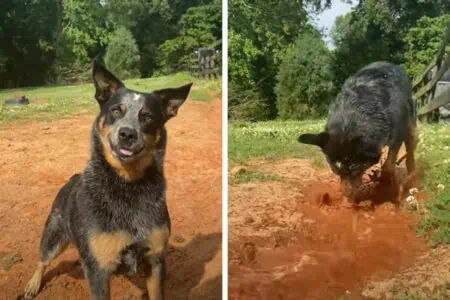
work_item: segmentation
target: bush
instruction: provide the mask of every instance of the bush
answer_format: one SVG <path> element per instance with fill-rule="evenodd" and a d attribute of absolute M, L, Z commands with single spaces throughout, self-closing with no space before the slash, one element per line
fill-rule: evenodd
<path fill-rule="evenodd" d="M 302 33 L 294 44 L 288 48 L 284 57 L 277 76 L 278 83 L 276 87 L 277 101 L 277 107 L 279 115 L 282 119 L 302 119 L 310 117 L 315 117 L 325 113 L 329 104 L 333 92 L 332 75 L 330 68 L 330 53 L 320 35 L 317 31 L 310 30 Z"/>
<path fill-rule="evenodd" d="M 198 59 L 195 51 L 201 47 L 208 47 L 221 38 L 222 19 L 221 8 L 221 4 L 215 2 L 210 4 L 189 8 L 186 13 L 182 16 L 178 25 L 180 28 L 180 34 L 176 38 L 166 41 L 158 47 L 158 62 L 161 73 L 166 74 L 170 74 L 181 70 L 188 71 L 192 71 L 194 66 L 198 64 Z"/>
<path fill-rule="evenodd" d="M 112 72 L 121 79 L 126 79 L 140 77 L 140 57 L 139 50 L 131 32 L 122 27 L 115 31 L 106 50 L 105 63 Z"/>
<path fill-rule="evenodd" d="M 425 16 L 419 19 L 415 27 L 409 29 L 404 40 L 406 45 L 405 60 L 406 58 L 405 68 L 410 77 L 414 78 L 422 74 L 427 65 L 431 63 L 435 56 L 439 48 L 447 28 L 447 25 L 450 20 L 450 15 L 448 14 L 439 17 L 433 18 Z M 447 49 L 447 53 L 449 53 L 449 49 Z"/>
<path fill-rule="evenodd" d="M 256 89 L 247 89 L 235 84 L 230 81 L 229 88 L 229 100 L 228 98 L 229 107 L 228 111 L 230 119 L 235 120 L 259 121 L 268 119 L 269 115 L 269 111 L 266 103 L 261 96 L 259 91 Z"/>

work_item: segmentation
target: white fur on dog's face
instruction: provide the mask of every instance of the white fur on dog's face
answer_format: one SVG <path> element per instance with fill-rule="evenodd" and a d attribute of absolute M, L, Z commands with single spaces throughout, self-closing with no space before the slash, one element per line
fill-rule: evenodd
<path fill-rule="evenodd" d="M 139 101 L 141 97 L 141 95 L 137 93 L 135 93 L 133 97 L 134 102 L 135 101 Z"/>

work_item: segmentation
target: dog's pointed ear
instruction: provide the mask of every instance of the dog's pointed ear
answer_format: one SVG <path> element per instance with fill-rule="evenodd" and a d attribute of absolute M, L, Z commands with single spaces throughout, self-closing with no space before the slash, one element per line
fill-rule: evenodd
<path fill-rule="evenodd" d="M 117 90 L 125 85 L 111 73 L 103 64 L 97 56 L 93 61 L 93 80 L 95 87 L 96 91 L 95 93 L 95 97 L 99 104 L 101 106 L 111 99 L 111 98 Z"/>
<path fill-rule="evenodd" d="M 166 117 L 167 115 L 167 120 L 177 115 L 178 110 L 180 106 L 184 103 L 187 98 L 192 87 L 193 83 L 188 84 L 177 88 L 171 88 L 154 91 L 154 92 L 159 98 L 165 111 Z"/>
<path fill-rule="evenodd" d="M 322 132 L 318 134 L 303 134 L 299 136 L 298 141 L 299 142 L 305 144 L 315 145 L 323 149 L 326 145 L 329 139 L 329 134 L 326 132 Z"/>

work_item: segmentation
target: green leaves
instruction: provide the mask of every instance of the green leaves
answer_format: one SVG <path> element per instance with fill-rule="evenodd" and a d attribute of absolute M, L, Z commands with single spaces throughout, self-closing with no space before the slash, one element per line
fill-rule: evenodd
<path fill-rule="evenodd" d="M 330 101 L 333 88 L 332 81 L 332 75 L 330 67 L 330 53 L 320 35 L 316 30 L 312 29 L 303 31 L 299 36 L 295 44 L 289 47 L 284 58 L 277 76 L 277 84 L 276 88 L 277 98 L 277 107 L 279 115 L 282 119 L 290 119 L 299 120 L 314 117 L 324 113 Z"/>
<path fill-rule="evenodd" d="M 121 80 L 140 77 L 140 73 L 139 69 L 140 65 L 140 54 L 135 40 L 131 32 L 122 26 L 115 31 L 107 48 L 105 58 L 105 62 L 108 68 Z"/>
<path fill-rule="evenodd" d="M 418 20 L 416 26 L 409 29 L 403 41 L 406 43 L 405 61 L 405 67 L 407 71 L 411 76 L 413 78 L 422 74 L 425 68 L 434 58 L 442 40 L 448 24 L 450 21 L 450 13 L 439 17 L 433 18 L 425 16 Z"/>
<path fill-rule="evenodd" d="M 165 73 L 169 73 L 174 70 L 187 69 L 197 63 L 197 56 L 195 52 L 198 48 L 209 46 L 221 38 L 222 18 L 221 7 L 219 3 L 212 3 L 210 4 L 189 8 L 181 18 L 178 25 L 180 30 L 179 34 L 176 38 L 167 40 L 159 46 L 158 53 L 160 72 Z"/>

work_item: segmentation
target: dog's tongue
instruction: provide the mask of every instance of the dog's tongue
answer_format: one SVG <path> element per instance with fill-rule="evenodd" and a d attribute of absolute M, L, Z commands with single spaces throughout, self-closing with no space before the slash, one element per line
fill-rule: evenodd
<path fill-rule="evenodd" d="M 120 148 L 120 153 L 126 156 L 132 156 L 133 154 L 134 153 L 126 149 L 122 148 Z"/>

